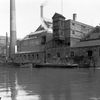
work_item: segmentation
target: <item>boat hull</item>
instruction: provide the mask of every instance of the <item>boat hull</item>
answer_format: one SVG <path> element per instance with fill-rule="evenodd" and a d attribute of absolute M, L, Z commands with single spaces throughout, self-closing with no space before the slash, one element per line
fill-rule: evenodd
<path fill-rule="evenodd" d="M 33 67 L 38 68 L 48 67 L 49 68 L 77 68 L 79 66 L 76 64 L 33 64 Z"/>

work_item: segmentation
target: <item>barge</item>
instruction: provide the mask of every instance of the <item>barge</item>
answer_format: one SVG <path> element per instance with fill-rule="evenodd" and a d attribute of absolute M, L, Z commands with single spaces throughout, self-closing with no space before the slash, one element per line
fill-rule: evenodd
<path fill-rule="evenodd" d="M 78 66 L 78 64 L 57 64 L 49 63 L 45 63 L 43 64 L 33 64 L 33 67 L 36 68 L 77 68 Z"/>

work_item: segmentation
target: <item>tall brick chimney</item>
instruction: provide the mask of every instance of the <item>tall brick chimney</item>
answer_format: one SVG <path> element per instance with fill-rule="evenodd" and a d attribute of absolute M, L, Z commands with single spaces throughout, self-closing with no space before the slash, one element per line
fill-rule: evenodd
<path fill-rule="evenodd" d="M 41 5 L 40 8 L 40 17 L 43 18 L 43 5 Z"/>
<path fill-rule="evenodd" d="M 16 40 L 16 15 L 15 4 L 15 0 L 10 0 L 10 46 L 9 55 L 12 59 L 12 55 L 15 54 L 15 50 Z"/>

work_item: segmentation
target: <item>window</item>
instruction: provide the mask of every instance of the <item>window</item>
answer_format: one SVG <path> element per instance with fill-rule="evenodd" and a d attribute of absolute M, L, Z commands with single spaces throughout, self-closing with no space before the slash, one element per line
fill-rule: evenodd
<path fill-rule="evenodd" d="M 88 51 L 88 56 L 91 57 L 93 53 L 92 50 L 88 50 L 87 53 Z"/>
<path fill-rule="evenodd" d="M 41 44 L 45 44 L 46 42 L 46 36 L 42 36 L 42 39 Z"/>
<path fill-rule="evenodd" d="M 72 34 L 75 34 L 75 31 L 72 31 Z"/>
<path fill-rule="evenodd" d="M 60 53 L 58 51 L 57 56 L 58 57 L 60 57 Z"/>
<path fill-rule="evenodd" d="M 86 26 L 82 25 L 81 26 L 81 31 L 87 31 Z"/>
<path fill-rule="evenodd" d="M 30 54 L 28 54 L 28 58 L 30 61 Z"/>
<path fill-rule="evenodd" d="M 62 30 L 60 35 L 64 37 L 64 32 Z"/>
<path fill-rule="evenodd" d="M 81 26 L 82 28 L 86 28 L 86 26 L 82 25 Z"/>
<path fill-rule="evenodd" d="M 24 59 L 26 59 L 26 55 L 24 55 Z"/>
<path fill-rule="evenodd" d="M 70 46 L 70 42 L 68 42 L 68 46 Z"/>
<path fill-rule="evenodd" d="M 39 59 L 39 54 L 37 54 L 37 59 Z"/>
<path fill-rule="evenodd" d="M 73 27 L 75 24 L 76 23 L 72 23 Z"/>
<path fill-rule="evenodd" d="M 32 54 L 32 58 L 34 59 L 34 54 Z"/>
<path fill-rule="evenodd" d="M 48 52 L 47 57 L 50 58 L 51 56 L 50 52 L 49 54 Z"/>
<path fill-rule="evenodd" d="M 73 57 L 74 55 L 74 51 L 71 51 L 70 56 Z"/>

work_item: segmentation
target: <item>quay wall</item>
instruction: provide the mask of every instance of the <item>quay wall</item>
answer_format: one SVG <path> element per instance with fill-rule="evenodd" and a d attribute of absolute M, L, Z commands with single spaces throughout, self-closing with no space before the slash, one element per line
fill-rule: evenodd
<path fill-rule="evenodd" d="M 100 46 L 94 46 L 90 47 L 91 46 L 87 47 L 75 48 L 71 48 L 70 52 L 74 52 L 74 56 L 77 56 L 75 57 L 79 56 L 86 57 L 84 58 L 91 57 L 91 60 L 90 65 L 93 66 L 94 66 L 93 64 L 95 63 L 95 68 L 96 67 L 100 67 Z M 91 52 L 90 54 L 88 53 Z M 85 58 L 84 60 L 86 60 Z M 88 60 L 89 59 L 87 59 L 87 60 Z"/>

